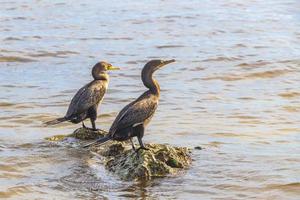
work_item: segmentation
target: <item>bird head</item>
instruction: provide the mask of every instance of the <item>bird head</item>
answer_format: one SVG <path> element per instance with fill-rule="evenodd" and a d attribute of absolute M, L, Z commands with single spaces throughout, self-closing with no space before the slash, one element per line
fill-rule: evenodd
<path fill-rule="evenodd" d="M 113 66 L 109 63 L 102 61 L 97 63 L 96 63 L 93 68 L 92 71 L 92 75 L 94 78 L 95 79 L 101 79 L 101 77 L 104 73 L 105 75 L 107 71 L 112 70 L 118 70 L 121 68 Z"/>
<path fill-rule="evenodd" d="M 146 64 L 143 69 L 143 71 L 152 73 L 161 68 L 164 66 L 165 66 L 170 63 L 175 62 L 175 60 L 173 59 L 171 60 L 152 60 L 147 63 Z"/>
<path fill-rule="evenodd" d="M 175 60 L 173 59 L 171 60 L 152 60 L 147 63 L 144 67 L 141 74 L 141 77 L 144 85 L 148 88 L 154 93 L 159 95 L 159 93 L 160 89 L 158 84 L 157 81 L 152 78 L 152 74 L 157 70 L 170 63 L 175 62 Z"/>

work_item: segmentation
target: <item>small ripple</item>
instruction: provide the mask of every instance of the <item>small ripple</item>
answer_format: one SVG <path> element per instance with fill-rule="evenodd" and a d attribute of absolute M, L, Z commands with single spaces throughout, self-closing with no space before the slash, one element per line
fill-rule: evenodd
<path fill-rule="evenodd" d="M 238 119 L 240 120 L 239 123 L 244 124 L 260 124 L 264 123 L 260 120 L 259 119 L 259 118 L 254 116 L 240 115 L 234 115 L 236 116 L 231 116 L 228 118 Z"/>
<path fill-rule="evenodd" d="M 0 174 L 0 178 L 11 179 L 17 179 L 26 178 L 26 176 L 24 175 L 19 174 L 15 173 L 13 173 L 9 172 L 11 173 L 3 172 Z"/>
<path fill-rule="evenodd" d="M 287 73 L 291 72 L 291 70 L 288 70 L 285 69 L 281 70 L 273 70 L 261 72 L 251 73 L 245 76 L 247 78 L 273 78 L 284 75 Z"/>
<path fill-rule="evenodd" d="M 273 63 L 269 62 L 260 60 L 259 61 L 252 63 L 241 63 L 237 65 L 238 67 L 249 68 L 257 67 L 261 67 L 265 65 L 271 64 Z"/>
<path fill-rule="evenodd" d="M 291 98 L 295 98 L 300 96 L 300 92 L 296 92 L 291 91 L 287 92 L 278 94 L 280 96 L 284 98 L 291 99 Z"/>
<path fill-rule="evenodd" d="M 170 15 L 166 16 L 163 18 L 172 19 L 176 18 L 177 19 L 182 18 L 182 16 L 178 15 Z"/>
<path fill-rule="evenodd" d="M 187 69 L 191 71 L 202 71 L 206 69 L 206 68 L 199 66 L 196 67 L 186 68 L 179 69 L 182 70 L 187 70 Z"/>
<path fill-rule="evenodd" d="M 30 124 L 34 121 L 27 119 L 12 119 L 9 121 L 15 123 L 20 124 Z"/>
<path fill-rule="evenodd" d="M 21 41 L 22 39 L 15 37 L 8 37 L 3 40 L 5 41 Z"/>
<path fill-rule="evenodd" d="M 243 48 L 247 47 L 247 45 L 243 44 L 237 44 L 232 47 L 234 48 Z"/>
<path fill-rule="evenodd" d="M 258 49 L 269 48 L 268 46 L 254 46 L 255 49 Z"/>
<path fill-rule="evenodd" d="M 115 116 L 115 113 L 104 113 L 97 116 L 100 118 L 113 117 Z"/>
<path fill-rule="evenodd" d="M 244 119 L 258 119 L 258 118 L 254 116 L 242 115 L 235 115 L 233 116 L 228 117 L 231 118 Z"/>
<path fill-rule="evenodd" d="M 30 85 L 23 85 L 25 84 L 19 85 L 11 85 L 7 84 L 9 85 L 0 85 L 0 87 L 9 88 L 37 88 L 40 86 Z"/>
<path fill-rule="evenodd" d="M 204 98 L 202 98 L 203 101 L 208 100 L 208 101 L 213 100 L 221 100 L 221 98 L 215 95 L 208 95 Z"/>
<path fill-rule="evenodd" d="M 20 172 L 17 168 L 11 165 L 5 164 L 1 164 L 0 162 L 0 171 L 13 172 Z"/>
<path fill-rule="evenodd" d="M 236 99 L 243 100 L 248 100 L 246 101 L 251 100 L 255 100 L 255 98 L 251 97 L 240 97 Z"/>
<path fill-rule="evenodd" d="M 46 98 L 48 99 L 49 98 L 54 98 L 61 97 L 70 96 L 63 93 L 60 94 L 54 95 L 52 95 Z"/>
<path fill-rule="evenodd" d="M 292 133 L 296 133 L 300 132 L 300 128 L 284 128 L 282 129 L 278 129 L 278 131 L 283 132 Z"/>
<path fill-rule="evenodd" d="M 28 54 L 28 56 L 33 57 L 55 57 L 64 58 L 68 56 L 66 55 L 75 55 L 80 53 L 73 51 L 58 51 L 54 52 L 42 51 L 38 51 L 38 53 Z"/>
<path fill-rule="evenodd" d="M 162 45 L 161 46 L 157 46 L 155 47 L 159 49 L 172 48 L 181 48 L 186 46 L 180 45 Z"/>
<path fill-rule="evenodd" d="M 38 115 L 33 115 L 28 117 L 28 119 L 32 120 L 33 121 L 39 121 L 43 122 L 47 121 L 51 119 L 55 119 L 53 118 L 58 117 L 53 115 L 47 114 L 36 114 Z"/>
<path fill-rule="evenodd" d="M 267 71 L 250 73 L 244 74 L 229 74 L 221 76 L 214 76 L 210 77 L 202 78 L 202 80 L 215 80 L 230 81 L 234 81 L 250 79 L 256 79 L 260 78 L 263 79 L 270 78 L 274 78 L 285 75 L 288 73 L 293 72 L 292 70 L 282 69 L 283 70 L 277 69 L 279 70 L 271 70 Z"/>
<path fill-rule="evenodd" d="M 271 189 L 281 190 L 285 192 L 295 193 L 300 195 L 300 182 L 292 182 L 294 183 L 282 184 L 273 184 L 269 185 L 266 187 L 264 188 L 268 190 Z"/>
<path fill-rule="evenodd" d="M 0 85 L 0 87 L 13 88 L 18 87 L 15 85 Z"/>
<path fill-rule="evenodd" d="M 139 64 L 139 62 L 137 61 L 128 61 L 124 63 L 128 64 Z"/>
<path fill-rule="evenodd" d="M 292 113 L 296 112 L 300 112 L 300 106 L 283 106 L 283 109 L 289 112 L 293 112 Z"/>
<path fill-rule="evenodd" d="M 0 56 L 0 62 L 23 62 L 21 63 L 30 62 L 34 62 L 37 60 L 30 59 L 25 57 L 11 56 Z"/>
<path fill-rule="evenodd" d="M 23 195 L 21 194 L 28 193 L 34 192 L 33 191 L 29 185 L 23 185 L 19 186 L 10 187 L 5 191 L 0 191 L 0 196 L 3 198 L 10 198 L 15 196 L 19 196 L 19 197 Z"/>
<path fill-rule="evenodd" d="M 255 138 L 255 136 L 253 135 L 243 133 L 243 134 L 236 133 L 224 132 L 220 132 L 218 133 L 213 133 L 212 136 L 215 137 L 223 137 L 238 138 Z"/>
<path fill-rule="evenodd" d="M 152 23 L 153 23 L 153 20 L 148 19 L 142 20 L 138 20 L 134 19 L 136 20 L 127 20 L 132 23 L 130 24 L 137 24 L 135 25 L 139 24 Z"/>
<path fill-rule="evenodd" d="M 0 102 L 0 107 L 9 107 L 14 106 L 17 104 L 6 102 Z"/>
<path fill-rule="evenodd" d="M 219 148 L 222 144 L 223 145 L 227 143 L 217 141 L 214 141 L 210 142 L 204 146 L 211 147 Z"/>
<path fill-rule="evenodd" d="M 28 18 L 24 17 L 15 17 L 12 19 L 17 20 L 26 20 Z"/>
<path fill-rule="evenodd" d="M 233 81 L 242 80 L 243 78 L 238 75 L 229 75 L 225 76 L 214 76 L 210 77 L 202 78 L 202 80 L 208 80 L 206 81 L 212 80 L 216 80 L 229 81 Z"/>
<path fill-rule="evenodd" d="M 262 124 L 264 123 L 260 120 L 240 120 L 239 123 L 244 124 Z"/>
<path fill-rule="evenodd" d="M 116 37 L 112 38 L 106 37 L 92 37 L 90 38 L 80 38 L 78 39 L 83 41 L 90 40 L 133 40 L 133 38 L 129 37 Z"/>
<path fill-rule="evenodd" d="M 205 59 L 201 61 L 204 62 L 213 62 L 228 61 L 232 61 L 241 60 L 241 58 L 235 57 L 230 57 L 220 56 L 218 57 Z"/>
<path fill-rule="evenodd" d="M 18 109 L 24 109 L 31 108 L 35 108 L 35 107 L 34 105 L 20 104 L 22 103 L 18 104 L 12 103 L 3 102 L 1 103 L 0 101 L 0 107 L 12 107 Z"/>

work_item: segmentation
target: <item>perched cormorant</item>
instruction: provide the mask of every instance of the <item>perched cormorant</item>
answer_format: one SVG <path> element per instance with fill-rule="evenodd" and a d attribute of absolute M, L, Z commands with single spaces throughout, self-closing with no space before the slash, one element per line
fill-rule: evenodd
<path fill-rule="evenodd" d="M 92 70 L 92 76 L 95 79 L 80 89 L 79 90 L 72 99 L 66 114 L 64 117 L 53 120 L 45 123 L 47 125 L 52 125 L 60 123 L 65 121 L 69 121 L 76 124 L 82 122 L 82 127 L 86 128 L 83 121 L 88 118 L 90 118 L 93 130 L 97 130 L 96 128 L 95 121 L 97 117 L 97 109 L 99 104 L 100 104 L 107 89 L 108 84 L 109 80 L 109 76 L 106 72 L 109 70 L 117 70 L 120 68 L 115 67 L 108 63 L 102 61 L 97 63 Z"/>
<path fill-rule="evenodd" d="M 147 150 L 142 141 L 142 139 L 144 132 L 146 126 L 150 121 L 155 112 L 158 105 L 160 93 L 160 88 L 158 83 L 152 76 L 155 71 L 166 65 L 170 63 L 175 62 L 175 60 L 169 60 L 165 61 L 161 60 L 150 60 L 144 67 L 142 71 L 141 76 L 143 83 L 149 90 L 145 92 L 139 97 L 134 101 L 129 104 L 122 109 L 116 118 L 111 127 L 108 134 L 104 137 L 84 146 L 87 147 L 91 145 L 96 143 L 100 144 L 110 140 L 122 141 L 130 139 L 133 148 L 135 151 L 135 147 L 132 141 L 132 137 L 137 137 L 140 145 L 140 147 L 136 150 L 143 149 Z"/>

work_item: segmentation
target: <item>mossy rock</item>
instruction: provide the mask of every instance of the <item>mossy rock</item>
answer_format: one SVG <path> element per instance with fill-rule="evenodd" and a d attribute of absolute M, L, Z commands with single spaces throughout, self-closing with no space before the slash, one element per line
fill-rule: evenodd
<path fill-rule="evenodd" d="M 107 132 L 103 130 L 101 130 L 93 131 L 93 130 L 81 127 L 81 128 L 76 129 L 72 134 L 66 135 L 57 135 L 45 138 L 46 140 L 51 141 L 62 141 L 69 137 L 70 137 L 82 140 L 91 140 L 96 139 L 100 137 L 103 137 Z"/>
<path fill-rule="evenodd" d="M 181 169 L 188 168 L 191 163 L 190 150 L 184 147 L 173 147 L 168 145 L 156 144 L 149 144 L 145 146 L 150 150 L 141 150 L 137 153 L 131 149 L 124 149 L 124 151 L 114 156 L 110 156 L 107 161 L 105 165 L 106 169 L 113 172 L 118 175 L 122 179 L 126 180 L 147 179 L 151 179 L 154 177 L 162 177 L 170 175 L 175 175 Z"/>
<path fill-rule="evenodd" d="M 83 128 L 79 128 L 77 129 L 73 132 L 73 133 L 68 136 L 71 137 L 72 137 L 83 140 L 89 140 L 96 139 L 100 137 L 103 137 L 106 133 L 107 135 L 107 132 L 103 130 L 100 130 L 100 129 L 96 131 L 90 130 L 92 129 Z"/>
<path fill-rule="evenodd" d="M 94 152 L 104 157 L 105 168 L 114 173 L 122 179 L 126 180 L 151 179 L 155 177 L 163 177 L 171 175 L 176 175 L 180 170 L 188 168 L 191 163 L 190 149 L 183 147 L 173 147 L 169 145 L 157 144 L 147 144 L 146 147 L 150 150 L 144 150 L 142 149 L 137 152 L 134 151 L 128 141 L 126 142 L 111 141 L 99 146 L 95 145 L 90 147 L 90 151 Z M 93 131 L 88 129 L 80 128 L 69 135 L 64 136 L 60 135 L 54 136 L 46 139 L 50 141 L 60 141 L 70 137 L 76 138 L 82 140 L 90 140 L 102 137 L 107 133 L 104 131 Z"/>
<path fill-rule="evenodd" d="M 44 138 L 47 140 L 50 141 L 60 141 L 64 140 L 67 136 L 68 135 L 55 135 L 53 136 Z"/>

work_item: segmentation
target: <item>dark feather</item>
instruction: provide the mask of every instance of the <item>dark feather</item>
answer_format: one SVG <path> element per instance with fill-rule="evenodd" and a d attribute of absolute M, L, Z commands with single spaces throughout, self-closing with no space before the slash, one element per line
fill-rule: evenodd
<path fill-rule="evenodd" d="M 104 95 L 106 91 L 106 81 L 96 80 L 95 80 L 80 89 L 73 98 L 70 104 L 67 112 L 66 117 L 72 117 L 80 114 L 86 111 L 91 107 L 97 104 L 102 100 Z"/>
<path fill-rule="evenodd" d="M 124 107 L 118 115 L 110 129 L 109 134 L 110 134 L 112 138 L 114 134 L 117 130 L 123 129 L 127 127 L 132 126 L 139 123 L 144 123 L 144 122 L 152 117 L 157 107 L 158 103 L 158 97 L 154 95 L 149 91 L 147 91 L 136 100 L 125 107 Z"/>
<path fill-rule="evenodd" d="M 48 125 L 53 125 L 69 120 L 67 119 L 63 117 L 64 118 L 57 118 L 57 119 L 46 122 L 45 121 L 45 125 L 50 126 Z"/>
<path fill-rule="evenodd" d="M 94 141 L 83 146 L 83 148 L 86 148 L 94 144 L 95 144 L 99 145 L 104 143 L 110 140 L 111 138 L 108 136 L 104 136 L 106 137 L 100 138 Z"/>

